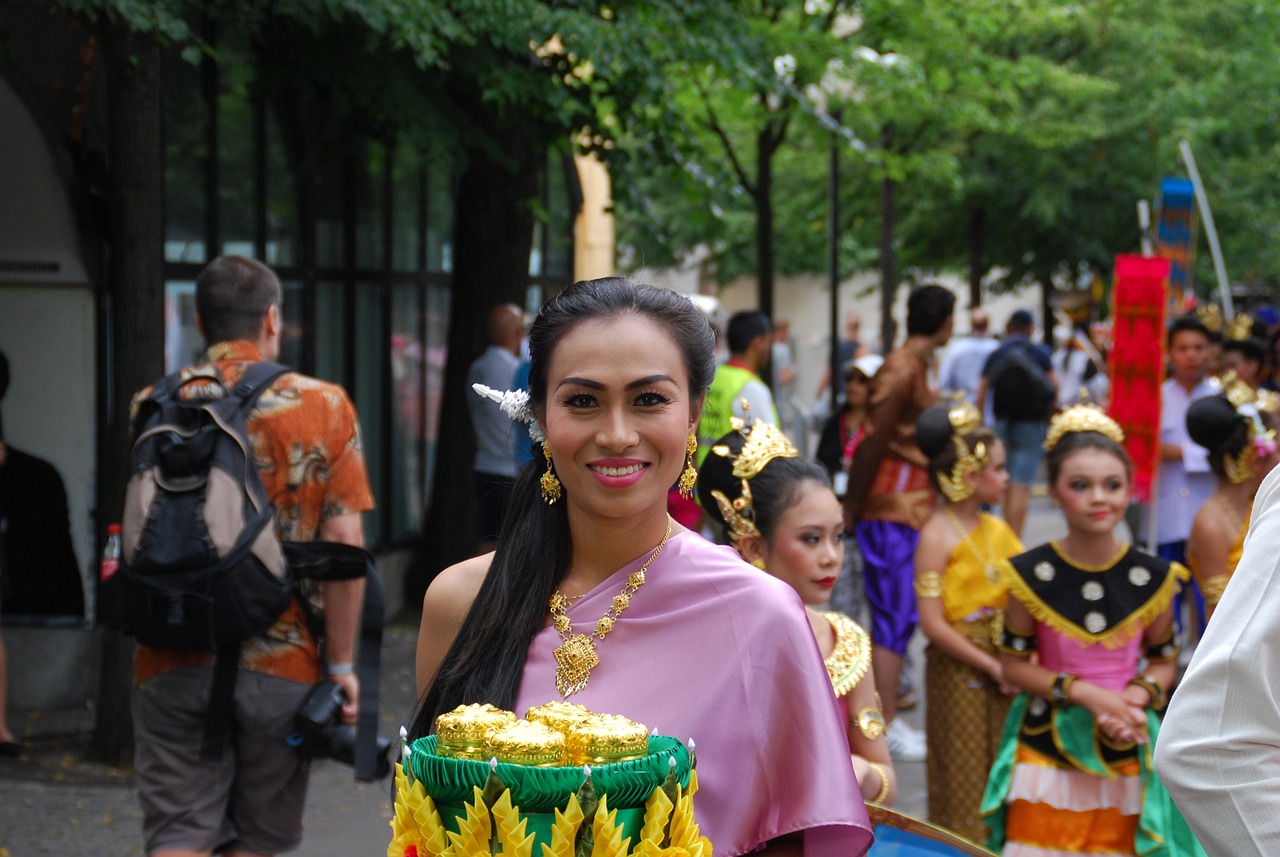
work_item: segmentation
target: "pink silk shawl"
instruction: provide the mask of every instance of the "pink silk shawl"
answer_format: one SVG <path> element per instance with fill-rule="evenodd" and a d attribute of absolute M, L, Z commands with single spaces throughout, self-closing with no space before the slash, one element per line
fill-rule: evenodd
<path fill-rule="evenodd" d="M 594 711 L 628 716 L 663 734 L 695 742 L 700 789 L 696 801 L 696 818 L 718 857 L 749 853 L 775 837 L 803 829 L 806 857 L 857 857 L 869 847 L 872 837 L 861 794 L 850 765 L 846 732 L 820 652 L 798 596 L 789 586 L 746 564 L 731 548 L 713 545 L 698 535 L 686 532 L 673 536 L 610 634 L 596 645 L 601 662 L 591 673 L 588 686 L 571 698 Z M 536 635 L 529 647 L 516 712 L 557 699 L 553 651 L 562 641 L 550 625 Z M 588 633 L 647 555 L 623 567 L 568 609 L 573 633 Z"/>

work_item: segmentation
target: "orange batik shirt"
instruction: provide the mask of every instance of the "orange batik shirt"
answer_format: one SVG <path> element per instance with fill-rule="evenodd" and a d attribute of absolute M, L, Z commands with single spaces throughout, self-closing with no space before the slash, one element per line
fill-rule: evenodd
<path fill-rule="evenodd" d="M 367 475 L 355 409 L 343 387 L 291 372 L 275 379 L 259 400 L 246 425 L 265 493 L 276 508 L 276 530 L 283 541 L 314 542 L 325 519 L 371 510 L 374 504 Z M 295 600 L 265 634 L 242 643 L 240 669 L 313 685 L 322 679 L 316 641 L 308 626 L 305 609 Z M 212 345 L 198 364 L 183 370 L 184 378 L 215 370 L 228 388 L 234 386 L 249 366 L 263 359 L 253 343 L 238 341 Z M 163 650 L 138 645 L 133 673 L 137 684 L 176 667 L 213 665 L 213 650 Z M 136 395 L 132 410 L 151 392 L 150 387 Z"/>

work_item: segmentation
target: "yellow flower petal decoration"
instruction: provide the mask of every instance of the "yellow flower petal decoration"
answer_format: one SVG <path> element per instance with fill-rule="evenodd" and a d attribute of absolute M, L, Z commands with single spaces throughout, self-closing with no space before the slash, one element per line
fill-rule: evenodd
<path fill-rule="evenodd" d="M 484 804 L 482 791 L 477 785 L 474 789 L 474 797 L 472 802 L 464 804 L 465 816 L 459 820 L 459 829 L 457 833 L 449 832 L 450 852 L 456 855 L 487 855 L 491 853 L 489 846 L 491 835 L 490 812 Z"/>
<path fill-rule="evenodd" d="M 497 838 L 500 844 L 502 857 L 531 857 L 535 835 L 531 833 L 526 835 L 528 821 L 521 819 L 518 811 L 511 804 L 510 789 L 506 789 L 491 809 L 497 828 Z"/>
<path fill-rule="evenodd" d="M 691 771 L 688 789 L 682 791 L 676 805 L 671 824 L 670 837 L 670 846 L 685 849 L 693 857 L 710 857 L 712 850 L 710 841 L 700 834 L 700 829 L 695 819 L 693 809 L 693 798 L 698 789 L 696 771 Z"/>
<path fill-rule="evenodd" d="M 542 844 L 542 857 L 574 857 L 576 834 L 584 818 L 577 796 L 572 794 L 563 813 L 560 809 L 555 809 L 555 820 L 551 832 L 551 845 Z"/>
<path fill-rule="evenodd" d="M 593 822 L 593 830 L 594 842 L 591 857 L 626 857 L 629 850 L 630 838 L 622 838 L 622 828 L 616 824 L 617 810 L 609 811 L 607 805 L 607 796 L 602 795 Z"/>
<path fill-rule="evenodd" d="M 393 835 L 387 851 L 388 857 L 441 857 L 445 851 L 448 843 L 445 828 L 433 801 L 418 780 L 410 784 L 401 765 L 396 763 L 396 798 L 393 817 L 390 823 Z"/>
<path fill-rule="evenodd" d="M 646 803 L 644 821 L 640 835 L 641 845 L 650 844 L 660 847 L 674 806 L 661 787 L 656 787 Z"/>

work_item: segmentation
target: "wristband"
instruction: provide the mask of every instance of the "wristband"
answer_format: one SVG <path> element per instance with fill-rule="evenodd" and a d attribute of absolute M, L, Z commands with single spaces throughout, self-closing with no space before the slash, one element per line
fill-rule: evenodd
<path fill-rule="evenodd" d="M 867 763 L 870 768 L 875 771 L 881 776 L 882 782 L 881 786 L 877 794 L 866 802 L 881 804 L 888 796 L 890 789 L 890 778 L 888 766 L 883 764 L 868 760 Z"/>
<path fill-rule="evenodd" d="M 337 664 L 329 664 L 327 671 L 328 675 L 333 676 L 339 676 L 350 675 L 354 673 L 354 666 L 352 662 Z"/>
<path fill-rule="evenodd" d="M 1128 684 L 1146 689 L 1150 696 L 1149 707 L 1153 710 L 1161 710 L 1167 704 L 1168 698 L 1167 693 L 1152 676 L 1144 674 L 1140 674 L 1131 679 Z"/>
<path fill-rule="evenodd" d="M 1061 707 L 1065 707 L 1070 705 L 1069 696 L 1069 690 L 1072 683 L 1076 680 L 1076 675 L 1063 672 L 1057 674 L 1054 679 L 1050 692 L 1050 701 L 1055 705 Z"/>

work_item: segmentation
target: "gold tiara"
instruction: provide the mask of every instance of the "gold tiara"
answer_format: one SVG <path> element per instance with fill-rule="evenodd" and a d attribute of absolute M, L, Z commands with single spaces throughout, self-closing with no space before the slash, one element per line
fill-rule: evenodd
<path fill-rule="evenodd" d="M 951 437 L 956 457 L 948 473 L 940 470 L 936 472 L 939 490 L 950 503 L 959 502 L 973 495 L 975 488 L 967 476 L 980 472 L 986 465 L 989 459 L 986 443 L 979 441 L 971 451 L 963 439 L 978 429 L 982 423 L 981 414 L 974 405 L 966 400 L 961 399 L 949 408 L 947 414 L 952 433 Z"/>
<path fill-rule="evenodd" d="M 1053 417 L 1050 421 L 1044 446 L 1046 452 L 1051 451 L 1065 435 L 1072 433 L 1087 432 L 1097 432 L 1120 444 L 1124 443 L 1124 434 L 1119 424 L 1094 404 L 1080 404 L 1065 409 Z"/>
<path fill-rule="evenodd" d="M 744 419 L 732 417 L 730 421 L 731 428 L 746 439 L 736 458 L 727 444 L 714 444 L 710 453 L 733 461 L 732 475 L 741 481 L 741 494 L 733 500 L 717 489 L 710 492 L 727 526 L 731 542 L 736 546 L 744 536 L 760 534 L 754 522 L 753 499 L 748 481 L 758 475 L 770 461 L 779 458 L 799 458 L 799 452 L 780 429 L 757 418 L 751 427 L 747 428 Z"/>
<path fill-rule="evenodd" d="M 1240 312 L 1235 315 L 1225 333 L 1225 338 L 1229 340 L 1242 341 L 1251 338 L 1253 330 L 1253 318 L 1247 312 Z"/>
<path fill-rule="evenodd" d="M 1193 314 L 1210 333 L 1220 333 L 1223 326 L 1223 318 L 1221 309 L 1217 304 L 1207 303 L 1196 306 Z"/>

